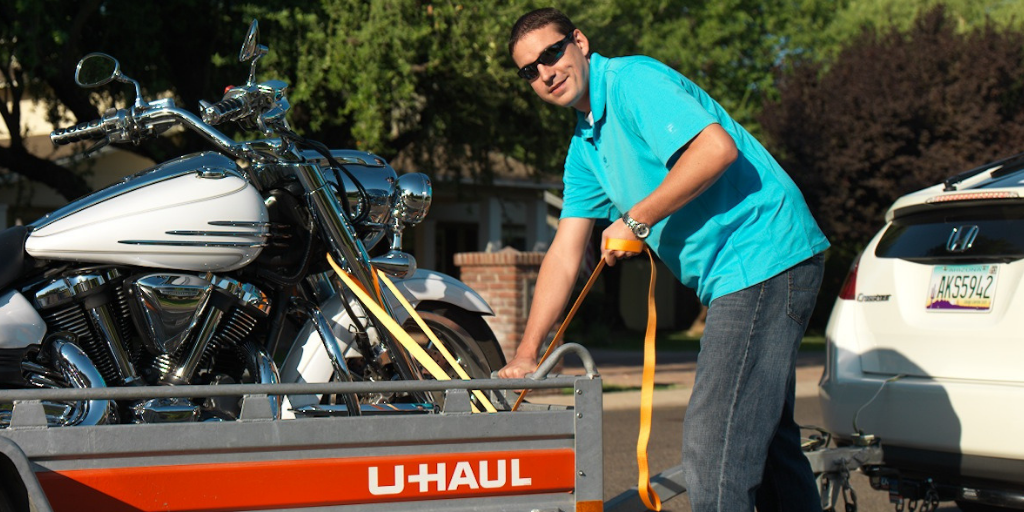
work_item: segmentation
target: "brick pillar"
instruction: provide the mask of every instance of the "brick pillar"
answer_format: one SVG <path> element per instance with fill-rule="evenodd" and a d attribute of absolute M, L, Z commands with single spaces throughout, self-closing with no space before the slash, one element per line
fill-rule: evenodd
<path fill-rule="evenodd" d="M 483 252 L 459 253 L 454 256 L 454 264 L 460 268 L 461 280 L 481 295 L 496 313 L 493 317 L 484 317 L 495 334 L 507 359 L 512 358 L 525 330 L 526 321 L 539 269 L 544 253 L 538 252 L 521 252 L 507 247 L 501 251 L 488 253 Z"/>

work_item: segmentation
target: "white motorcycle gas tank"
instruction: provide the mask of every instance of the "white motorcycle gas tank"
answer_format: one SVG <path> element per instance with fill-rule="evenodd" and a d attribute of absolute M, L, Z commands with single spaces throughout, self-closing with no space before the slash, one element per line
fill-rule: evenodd
<path fill-rule="evenodd" d="M 243 267 L 256 259 L 265 243 L 269 232 L 267 209 L 258 191 L 248 182 L 232 160 L 215 153 L 199 153 L 178 158 L 137 174 L 107 188 L 75 201 L 35 222 L 26 242 L 26 252 L 34 258 L 200 271 L 223 272 Z"/>

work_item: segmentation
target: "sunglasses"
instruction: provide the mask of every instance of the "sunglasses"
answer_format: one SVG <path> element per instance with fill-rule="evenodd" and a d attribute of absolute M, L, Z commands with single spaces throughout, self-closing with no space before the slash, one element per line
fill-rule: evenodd
<path fill-rule="evenodd" d="M 517 73 L 523 79 L 531 82 L 539 77 L 538 64 L 542 64 L 546 66 L 552 65 L 559 61 L 564 54 L 568 45 L 573 39 L 573 32 L 566 36 L 566 37 L 543 50 L 537 59 L 533 62 L 519 69 Z"/>

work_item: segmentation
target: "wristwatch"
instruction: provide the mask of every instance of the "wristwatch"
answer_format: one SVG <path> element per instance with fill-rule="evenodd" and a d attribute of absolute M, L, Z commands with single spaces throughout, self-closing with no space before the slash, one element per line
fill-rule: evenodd
<path fill-rule="evenodd" d="M 649 236 L 650 232 L 649 226 L 645 223 L 639 222 L 629 216 L 628 211 L 621 216 L 623 221 L 631 230 L 638 239 L 643 240 Z"/>

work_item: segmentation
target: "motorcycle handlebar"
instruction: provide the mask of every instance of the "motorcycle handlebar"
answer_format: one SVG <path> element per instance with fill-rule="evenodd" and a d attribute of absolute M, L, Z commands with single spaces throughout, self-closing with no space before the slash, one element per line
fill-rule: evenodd
<path fill-rule="evenodd" d="M 233 98 L 225 99 L 204 107 L 202 113 L 202 118 L 205 123 L 212 125 L 216 125 L 226 121 L 234 120 L 244 114 L 247 104 L 243 97 L 238 96 Z"/>
<path fill-rule="evenodd" d="M 64 145 L 86 140 L 96 140 L 106 138 L 108 131 L 102 119 L 97 119 L 92 121 L 81 123 L 75 126 L 63 129 L 58 129 L 53 131 L 50 136 L 51 140 L 54 145 Z"/>
<path fill-rule="evenodd" d="M 176 107 L 172 103 L 158 104 L 154 102 L 141 110 L 119 110 L 96 120 L 65 129 L 57 129 L 51 133 L 51 140 L 56 145 L 63 145 L 85 140 L 109 137 L 115 142 L 137 141 L 141 138 L 154 135 L 173 125 L 183 125 L 192 129 L 226 152 L 236 157 L 246 158 L 251 156 L 247 150 L 247 144 L 234 141 L 194 114 Z M 241 108 L 249 108 L 247 103 Z"/>

